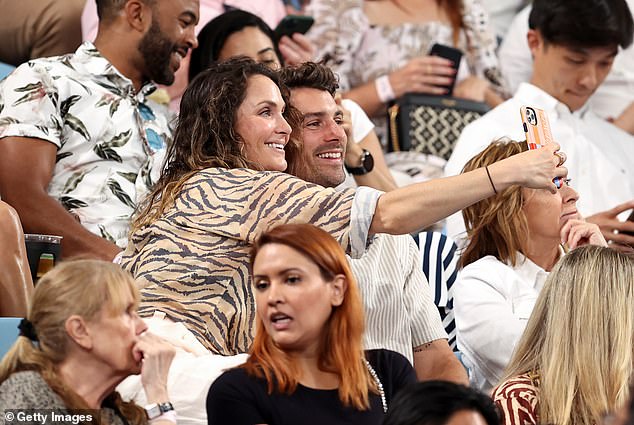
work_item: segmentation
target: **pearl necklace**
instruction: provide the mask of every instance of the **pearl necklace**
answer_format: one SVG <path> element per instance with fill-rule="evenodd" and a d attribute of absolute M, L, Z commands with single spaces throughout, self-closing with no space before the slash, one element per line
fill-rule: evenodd
<path fill-rule="evenodd" d="M 384 413 L 387 413 L 388 409 L 384 390 L 383 386 L 376 372 L 370 364 L 365 358 L 364 360 L 365 364 L 377 387 L 381 398 L 382 405 Z"/>

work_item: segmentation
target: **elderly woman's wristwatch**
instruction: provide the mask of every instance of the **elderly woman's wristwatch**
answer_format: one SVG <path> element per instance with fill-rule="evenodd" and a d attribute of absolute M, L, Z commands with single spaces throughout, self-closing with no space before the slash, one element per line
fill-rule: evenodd
<path fill-rule="evenodd" d="M 345 165 L 346 170 L 353 175 L 363 175 L 368 173 L 372 171 L 374 167 L 374 161 L 373 157 L 371 153 L 364 148 L 361 157 L 361 166 L 357 167 L 350 167 Z"/>
<path fill-rule="evenodd" d="M 153 403 L 145 406 L 144 410 L 145 409 L 148 420 L 155 419 L 165 413 L 174 410 L 173 406 L 169 401 L 164 403 Z"/>

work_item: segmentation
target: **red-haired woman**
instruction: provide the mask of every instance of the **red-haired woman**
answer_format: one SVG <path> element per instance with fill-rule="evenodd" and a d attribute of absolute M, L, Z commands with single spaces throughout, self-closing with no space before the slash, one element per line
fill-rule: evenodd
<path fill-rule="evenodd" d="M 385 350 L 374 350 L 364 353 L 362 349 L 363 315 L 359 292 L 343 251 L 335 239 L 326 232 L 310 224 L 285 224 L 264 233 L 255 244 L 250 256 L 257 307 L 257 331 L 248 360 L 244 365 L 226 372 L 214 382 L 208 394 L 207 409 L 209 424 L 219 425 L 260 424 L 379 424 L 393 396 L 402 386 L 415 382 L 415 374 L 406 359 L 399 354 Z"/>

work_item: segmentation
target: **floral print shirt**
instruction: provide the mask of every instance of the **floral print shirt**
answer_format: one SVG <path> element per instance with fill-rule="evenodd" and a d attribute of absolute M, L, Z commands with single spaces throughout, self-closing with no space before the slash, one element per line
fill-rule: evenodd
<path fill-rule="evenodd" d="M 85 42 L 74 54 L 33 60 L 20 66 L 0 84 L 0 138 L 14 136 L 40 139 L 54 144 L 57 148 L 56 162 L 48 189 L 48 194 L 56 199 L 90 231 L 125 248 L 130 218 L 140 197 L 147 192 L 161 167 L 166 146 L 171 139 L 170 117 L 166 109 L 146 98 L 156 87 L 148 82 L 137 94 L 132 83 L 108 62 L 90 42 Z"/>
<path fill-rule="evenodd" d="M 341 89 L 346 91 L 366 83 L 406 65 L 408 61 L 416 57 L 427 55 L 434 43 L 453 46 L 453 31 L 450 26 L 439 22 L 415 23 L 404 23 L 397 25 L 376 25 L 370 23 L 364 11 L 364 0 L 311 0 L 307 13 L 314 17 L 315 21 L 307 35 L 316 45 L 316 59 L 324 61 L 339 76 Z M 495 37 L 489 26 L 487 13 L 479 0 L 463 0 L 462 7 L 463 30 L 459 34 L 458 48 L 465 53 L 457 77 L 458 81 L 470 75 L 475 75 L 489 80 L 495 89 L 504 94 L 504 83 L 499 72 Z M 384 118 L 374 118 L 375 129 L 380 136 L 384 136 L 386 123 Z"/>

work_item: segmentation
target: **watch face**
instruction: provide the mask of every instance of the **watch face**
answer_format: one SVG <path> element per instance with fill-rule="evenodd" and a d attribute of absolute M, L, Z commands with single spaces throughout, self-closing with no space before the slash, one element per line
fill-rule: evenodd
<path fill-rule="evenodd" d="M 364 151 L 363 168 L 364 168 L 366 172 L 370 172 L 373 170 L 374 164 L 374 159 L 372 155 L 369 151 Z"/>

